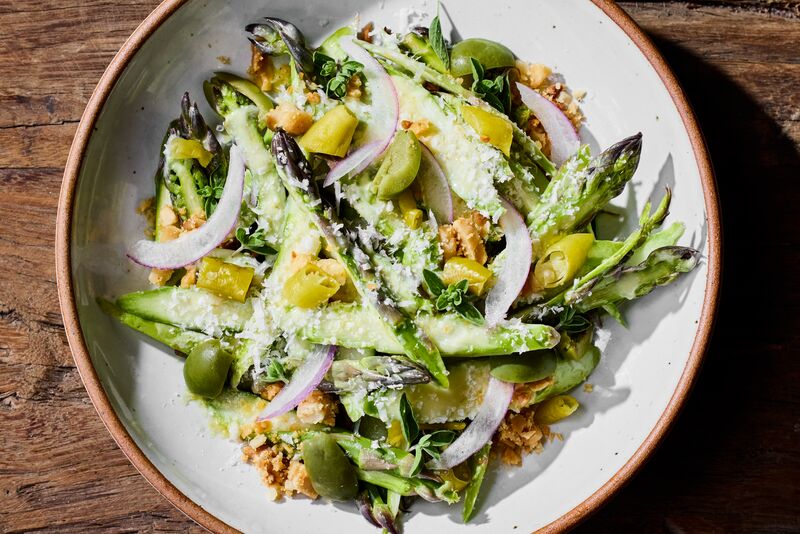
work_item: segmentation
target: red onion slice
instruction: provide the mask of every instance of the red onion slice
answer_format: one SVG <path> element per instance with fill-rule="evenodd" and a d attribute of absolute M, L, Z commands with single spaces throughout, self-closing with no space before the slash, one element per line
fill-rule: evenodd
<path fill-rule="evenodd" d="M 508 410 L 514 391 L 513 384 L 491 377 L 481 405 L 475 417 L 460 436 L 444 450 L 438 460 L 431 460 L 427 465 L 430 469 L 441 470 L 450 469 L 464 462 L 488 442 L 489 442 L 505 416 Z"/>
<path fill-rule="evenodd" d="M 350 58 L 364 65 L 363 71 L 371 100 L 370 119 L 361 145 L 334 166 L 325 178 L 323 185 L 327 187 L 344 176 L 353 173 L 357 174 L 365 169 L 386 150 L 394 135 L 399 121 L 399 103 L 396 89 L 390 77 L 382 65 L 365 50 L 354 42 L 350 36 L 346 36 L 340 42 L 341 47 Z"/>
<path fill-rule="evenodd" d="M 557 105 L 536 91 L 518 82 L 517 86 L 523 103 L 532 110 L 541 123 L 551 142 L 551 159 L 558 167 L 577 151 L 580 146 L 580 139 L 572 123 Z"/>
<path fill-rule="evenodd" d="M 428 148 L 422 145 L 422 164 L 416 179 L 420 187 L 425 205 L 431 209 L 439 223 L 450 223 L 453 219 L 453 200 L 449 184 L 440 165 Z"/>
<path fill-rule="evenodd" d="M 317 345 L 302 364 L 294 372 L 290 380 L 259 415 L 256 421 L 264 421 L 282 415 L 298 406 L 320 383 L 333 362 L 337 347 L 333 345 Z"/>
<path fill-rule="evenodd" d="M 231 145 L 228 172 L 222 195 L 214 212 L 202 226 L 195 230 L 184 234 L 170 242 L 158 242 L 147 240 L 140 240 L 129 249 L 127 256 L 136 263 L 147 267 L 167 270 L 176 269 L 195 262 L 209 253 L 227 238 L 237 223 L 243 197 L 245 164 L 237 146 Z"/>
<path fill-rule="evenodd" d="M 485 305 L 485 316 L 487 323 L 491 326 L 504 319 L 508 310 L 522 290 L 527 280 L 530 270 L 532 259 L 532 244 L 529 232 L 523 218 L 509 201 L 501 199 L 505 211 L 498 222 L 504 230 L 506 244 L 503 261 L 497 276 L 496 282 L 487 295 Z"/>

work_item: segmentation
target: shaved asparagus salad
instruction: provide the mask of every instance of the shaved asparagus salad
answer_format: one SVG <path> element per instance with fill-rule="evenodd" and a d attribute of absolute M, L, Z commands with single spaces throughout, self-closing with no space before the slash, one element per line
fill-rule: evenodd
<path fill-rule="evenodd" d="M 151 223 L 149 235 L 129 248 L 128 258 L 150 270 L 151 289 L 126 294 L 101 306 L 124 324 L 168 346 L 184 359 L 183 376 L 189 393 L 209 408 L 214 426 L 242 440 L 244 459 L 256 467 L 275 498 L 297 495 L 354 502 L 367 521 L 392 533 L 414 497 L 462 505 L 465 523 L 474 514 L 482 481 L 490 461 L 520 465 L 525 454 L 538 451 L 557 434 L 550 426 L 576 412 L 578 401 L 567 393 L 585 381 L 601 358 L 593 336 L 602 319 L 624 322 L 621 305 L 673 281 L 696 266 L 698 251 L 676 245 L 684 230 L 679 222 L 662 229 L 672 195 L 668 189 L 654 210 L 647 203 L 632 234 L 612 241 L 598 234 L 597 217 L 635 175 L 643 142 L 639 133 L 594 154 L 580 141 L 580 100 L 543 65 L 523 62 L 502 44 L 478 38 L 448 43 L 437 18 L 403 33 L 345 26 L 312 49 L 297 26 L 271 17 L 245 27 L 253 52 L 247 76 L 217 72 L 203 86 L 214 116 L 204 118 L 186 93 L 177 119 L 168 126 L 155 179 L 155 196 L 140 207 Z"/>

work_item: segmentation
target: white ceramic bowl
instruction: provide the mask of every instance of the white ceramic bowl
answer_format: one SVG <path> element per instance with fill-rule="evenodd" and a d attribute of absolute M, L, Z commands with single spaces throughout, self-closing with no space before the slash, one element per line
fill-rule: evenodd
<path fill-rule="evenodd" d="M 276 533 L 375 532 L 350 505 L 333 505 L 301 499 L 270 503 L 254 469 L 237 463 L 238 444 L 207 433 L 205 416 L 198 406 L 184 402 L 180 359 L 101 313 L 94 299 L 146 287 L 146 272 L 125 259 L 126 246 L 141 236 L 142 222 L 134 210 L 138 202 L 152 194 L 152 178 L 165 125 L 175 116 L 184 90 L 202 102 L 201 82 L 219 68 L 245 71 L 250 54 L 242 26 L 267 14 L 296 22 L 314 42 L 360 13 L 361 20 L 396 26 L 404 22 L 397 12 L 412 7 L 434 12 L 435 1 L 415 5 L 403 1 L 191 0 L 167 0 L 144 22 L 113 61 L 90 102 L 70 153 L 60 205 L 57 243 L 59 290 L 70 344 L 92 400 L 118 443 L 149 481 L 187 514 L 210 529 Z M 555 428 L 565 439 L 547 444 L 544 454 L 528 456 L 522 469 L 490 469 L 479 514 L 468 527 L 460 524 L 460 506 L 418 504 L 405 519 L 407 533 L 500 532 L 567 529 L 603 502 L 635 471 L 659 440 L 687 394 L 706 344 L 716 302 L 720 255 L 719 227 L 713 177 L 697 125 L 672 75 L 643 33 L 612 3 L 599 0 L 451 0 L 444 3 L 461 36 L 480 36 L 504 42 L 522 58 L 551 65 L 575 88 L 589 91 L 583 106 L 588 121 L 581 135 L 597 149 L 641 130 L 645 138 L 639 171 L 620 204 L 634 212 L 669 185 L 675 193 L 670 216 L 687 224 L 684 242 L 703 250 L 702 265 L 675 284 L 638 301 L 628 314 L 629 330 L 610 324 L 611 341 L 590 380 L 595 391 L 575 393 L 582 406 L 577 414 Z M 220 65 L 219 56 L 232 58 L 231 66 Z"/>

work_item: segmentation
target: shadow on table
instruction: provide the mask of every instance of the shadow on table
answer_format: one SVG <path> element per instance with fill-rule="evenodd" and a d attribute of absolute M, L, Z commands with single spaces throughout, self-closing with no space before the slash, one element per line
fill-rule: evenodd
<path fill-rule="evenodd" d="M 786 454 L 787 463 L 798 441 L 792 413 L 779 414 L 780 409 L 792 411 L 790 400 L 796 399 L 796 381 L 800 368 L 795 347 L 800 326 L 797 276 L 799 260 L 795 201 L 800 200 L 800 151 L 772 117 L 732 79 L 690 52 L 667 40 L 654 39 L 679 78 L 700 120 L 716 171 L 724 231 L 723 280 L 716 326 L 702 372 L 684 412 L 660 450 L 624 491 L 577 531 L 582 532 L 682 532 L 766 529 L 774 531 L 791 531 L 787 511 L 796 508 L 795 462 L 763 472 Z"/>

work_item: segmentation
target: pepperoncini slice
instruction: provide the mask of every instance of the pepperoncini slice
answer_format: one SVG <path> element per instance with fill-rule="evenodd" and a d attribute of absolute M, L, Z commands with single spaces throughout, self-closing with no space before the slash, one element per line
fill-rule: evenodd
<path fill-rule="evenodd" d="M 465 120 L 476 132 L 481 138 L 481 140 L 487 142 L 502 151 L 506 156 L 510 156 L 510 150 L 513 134 L 513 128 L 511 122 L 504 118 L 477 107 L 465 105 L 461 107 L 462 116 Z"/>
<path fill-rule="evenodd" d="M 299 142 L 302 148 L 308 152 L 324 154 L 339 157 L 344 157 L 349 149 L 353 136 L 359 121 L 345 105 L 338 105 L 326 113 L 308 129 Z"/>
<path fill-rule="evenodd" d="M 441 278 L 444 283 L 450 285 L 465 279 L 469 282 L 469 288 L 475 295 L 479 295 L 483 292 L 486 282 L 491 278 L 492 274 L 490 270 L 474 260 L 462 257 L 451 257 L 445 264 Z"/>
<path fill-rule="evenodd" d="M 417 202 L 412 193 L 408 188 L 397 197 L 398 206 L 405 222 L 411 229 L 417 229 L 421 225 L 424 214 L 417 206 Z"/>
<path fill-rule="evenodd" d="M 303 308 L 315 308 L 328 301 L 340 288 L 341 284 L 325 270 L 315 263 L 311 262 L 306 264 L 287 279 L 282 290 L 283 295 L 291 304 Z"/>
<path fill-rule="evenodd" d="M 197 159 L 200 164 L 205 168 L 209 164 L 213 156 L 202 144 L 200 141 L 193 139 L 186 139 L 176 136 L 172 136 L 168 141 L 165 148 L 167 155 L 170 159 Z"/>
<path fill-rule="evenodd" d="M 250 267 L 245 267 L 225 262 L 221 259 L 210 257 L 204 257 L 201 263 L 198 275 L 197 286 L 208 290 L 222 297 L 240 302 L 244 302 L 254 275 L 254 269 Z"/>
<path fill-rule="evenodd" d="M 578 409 L 579 403 L 575 398 L 568 395 L 560 395 L 546 400 L 539 405 L 536 410 L 534 416 L 535 423 L 549 425 L 568 417 Z"/>
<path fill-rule="evenodd" d="M 534 268 L 534 277 L 538 286 L 544 289 L 549 289 L 558 287 L 572 280 L 585 261 L 594 240 L 594 235 L 586 233 L 587 234 L 573 234 L 565 236 L 548 247 Z"/>

